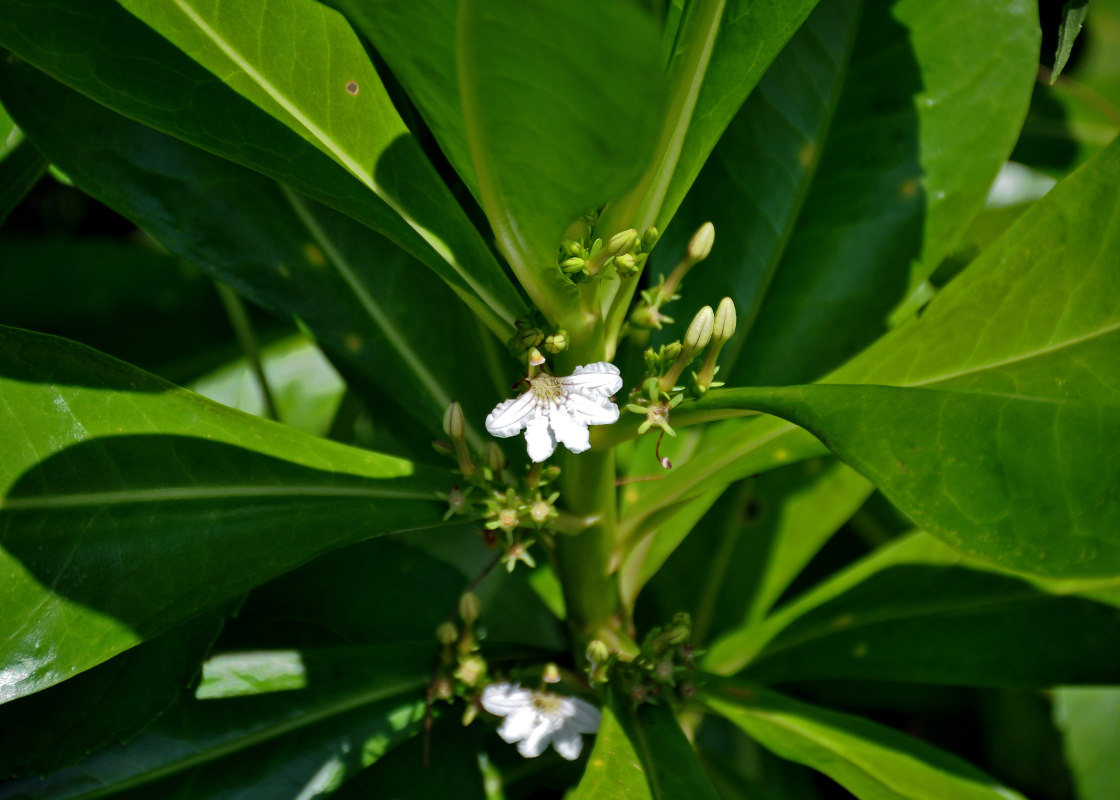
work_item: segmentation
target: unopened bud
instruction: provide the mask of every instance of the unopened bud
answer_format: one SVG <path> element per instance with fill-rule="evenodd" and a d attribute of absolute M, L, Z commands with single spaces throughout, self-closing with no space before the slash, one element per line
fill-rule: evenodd
<path fill-rule="evenodd" d="M 586 649 L 586 658 L 593 667 L 599 665 L 604 664 L 609 660 L 610 652 L 605 643 L 600 640 L 593 640 L 588 645 Z"/>
<path fill-rule="evenodd" d="M 690 241 L 686 251 L 686 258 L 690 260 L 695 264 L 707 258 L 711 251 L 714 243 L 715 230 L 714 225 L 710 222 L 706 222 L 697 230 Z"/>
<path fill-rule="evenodd" d="M 444 622 L 437 627 L 436 632 L 436 637 L 439 642 L 444 645 L 450 645 L 455 643 L 458 639 L 459 633 L 455 625 L 450 622 Z"/>
<path fill-rule="evenodd" d="M 443 423 L 443 428 L 446 435 L 450 437 L 453 441 L 464 437 L 465 433 L 465 423 L 461 405 L 456 401 L 451 403 L 445 412 Z"/>
<path fill-rule="evenodd" d="M 536 347 L 534 347 L 529 349 L 527 358 L 529 366 L 539 366 L 545 363 L 545 358 Z"/>
<path fill-rule="evenodd" d="M 587 262 L 582 257 L 574 256 L 563 260 L 560 265 L 563 272 L 571 274 L 583 270 Z"/>
<path fill-rule="evenodd" d="M 642 236 L 642 247 L 643 251 L 647 252 L 651 251 L 659 239 L 660 234 L 656 227 L 649 227 Z"/>
<path fill-rule="evenodd" d="M 545 683 L 552 684 L 558 684 L 561 680 L 561 676 L 559 669 L 555 663 L 549 662 L 545 667 L 543 672 L 542 679 Z"/>
<path fill-rule="evenodd" d="M 491 441 L 487 443 L 484 453 L 484 460 L 487 467 L 494 475 L 498 475 L 505 467 L 507 463 L 505 456 L 500 447 L 495 442 Z"/>
<path fill-rule="evenodd" d="M 568 348 L 568 336 L 567 331 L 563 329 L 559 329 L 554 333 L 546 337 L 544 341 L 544 346 L 547 351 L 554 354 L 562 352 Z"/>
<path fill-rule="evenodd" d="M 473 623 L 479 618 L 481 611 L 480 601 L 477 595 L 472 592 L 466 592 L 461 597 L 459 603 L 459 615 L 463 621 L 469 625 Z"/>
<path fill-rule="evenodd" d="M 562 247 L 563 251 L 569 256 L 581 256 L 583 252 L 583 247 L 577 240 L 564 240 Z"/>
<path fill-rule="evenodd" d="M 696 315 L 687 330 L 682 343 L 683 349 L 682 355 L 686 354 L 689 358 L 693 357 L 709 343 L 712 337 L 714 325 L 714 313 L 710 306 L 704 306 Z"/>
<path fill-rule="evenodd" d="M 618 233 L 611 237 L 604 248 L 605 258 L 616 256 L 626 253 L 631 253 L 640 242 L 641 238 L 637 231 L 633 229 L 629 229 Z"/>
<path fill-rule="evenodd" d="M 475 687 L 484 679 L 487 671 L 487 664 L 479 655 L 470 655 L 464 657 L 460 660 L 459 665 L 454 674 L 457 679 L 468 686 Z"/>
<path fill-rule="evenodd" d="M 732 338 L 735 332 L 737 319 L 735 305 L 730 297 L 724 297 L 717 308 L 712 334 L 712 344 L 722 345 Z"/>
<path fill-rule="evenodd" d="M 470 726 L 477 716 L 479 710 L 479 706 L 476 703 L 472 702 L 466 705 L 461 721 L 464 727 Z"/>
<path fill-rule="evenodd" d="M 625 253 L 614 258 L 614 263 L 619 274 L 623 276 L 631 274 L 637 270 L 637 262 L 635 256 L 630 253 Z"/>

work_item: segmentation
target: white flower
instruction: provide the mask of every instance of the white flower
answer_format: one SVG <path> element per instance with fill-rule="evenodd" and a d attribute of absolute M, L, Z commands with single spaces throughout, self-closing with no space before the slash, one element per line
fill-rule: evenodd
<path fill-rule="evenodd" d="M 601 719 L 600 711 L 581 699 L 547 692 L 524 689 L 517 684 L 496 683 L 485 687 L 481 697 L 481 704 L 489 713 L 506 718 L 497 732 L 508 743 L 518 742 L 518 753 L 527 758 L 539 756 L 550 743 L 563 758 L 574 761 L 582 751 L 581 734 L 596 733 Z"/>
<path fill-rule="evenodd" d="M 575 454 L 590 448 L 588 425 L 612 424 L 619 419 L 619 409 L 609 398 L 621 389 L 623 383 L 616 366 L 606 362 L 598 362 L 576 368 L 571 376 L 557 377 L 542 372 L 529 379 L 530 389 L 520 396 L 500 403 L 486 418 L 486 429 L 494 436 L 504 438 L 515 436 L 524 429 L 529 457 L 535 462 L 544 461 L 552 455 L 559 441 Z"/>

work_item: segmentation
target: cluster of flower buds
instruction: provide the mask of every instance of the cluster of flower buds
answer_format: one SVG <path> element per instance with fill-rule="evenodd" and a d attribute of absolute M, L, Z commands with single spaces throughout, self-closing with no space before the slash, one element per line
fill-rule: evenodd
<path fill-rule="evenodd" d="M 530 318 L 515 320 L 515 334 L 506 342 L 512 356 L 520 361 L 526 361 L 533 367 L 545 362 L 541 350 L 554 354 L 562 352 L 568 348 L 569 343 L 568 332 L 562 328 L 548 325 L 538 313 L 534 312 Z"/>
<path fill-rule="evenodd" d="M 530 546 L 535 543 L 534 535 L 550 536 L 550 527 L 560 515 L 554 506 L 559 497 L 559 492 L 546 493 L 546 486 L 559 476 L 559 468 L 551 466 L 543 469 L 540 464 L 534 464 L 526 480 L 527 497 L 523 497 L 512 488 L 507 488 L 504 493 L 493 490 L 489 498 L 484 501 L 485 539 L 488 547 L 501 547 L 503 552 L 500 560 L 511 573 L 519 561 L 531 568 L 536 566 L 535 560 L 529 551 Z"/>
<path fill-rule="evenodd" d="M 604 643 L 598 640 L 590 642 L 586 651 L 588 677 L 593 684 L 612 683 L 636 705 L 667 700 L 689 700 L 694 694 L 695 658 L 700 654 L 691 644 L 692 626 L 689 614 L 681 612 L 675 615 L 669 624 L 652 628 L 644 639 L 638 654 L 632 658 L 625 658 L 616 653 L 611 653 Z"/>
<path fill-rule="evenodd" d="M 599 237 L 588 243 L 588 237 L 582 236 L 577 239 L 564 239 L 558 253 L 559 268 L 576 283 L 582 283 L 598 275 L 604 275 L 611 267 L 619 277 L 628 277 L 638 274 L 642 269 L 659 237 L 658 229 L 650 227 L 643 235 L 631 228 L 615 234 L 605 242 Z"/>
<path fill-rule="evenodd" d="M 655 426 L 672 437 L 676 435 L 669 422 L 670 412 L 689 396 L 698 398 L 714 386 L 723 385 L 713 380 L 718 371 L 717 360 L 722 348 L 735 332 L 736 313 L 733 301 L 725 296 L 714 313 L 710 306 L 703 307 L 691 321 L 682 340 L 663 345 L 659 349 L 649 348 L 645 353 L 646 376 L 626 407 L 627 411 L 646 417 L 637 430 L 642 435 Z M 695 358 L 706 351 L 700 371 L 692 372 L 683 386 L 679 385 L 684 371 Z M 658 450 L 658 458 L 667 469 L 670 465 L 667 459 L 661 458 Z"/>
<path fill-rule="evenodd" d="M 481 609 L 479 598 L 472 592 L 466 592 L 461 597 L 455 614 L 438 626 L 435 633 L 439 646 L 438 664 L 429 691 L 429 701 L 438 699 L 450 701 L 457 697 L 471 699 L 463 723 L 468 725 L 478 711 L 472 699 L 488 681 L 488 664 L 478 650 L 486 632 L 477 623 L 480 617 Z"/>
<path fill-rule="evenodd" d="M 714 244 L 715 230 L 711 222 L 706 222 L 695 233 L 687 246 L 684 256 L 667 278 L 663 276 L 658 285 L 642 292 L 640 302 L 629 318 L 631 326 L 638 329 L 660 329 L 666 324 L 671 324 L 674 320 L 663 313 L 661 309 L 666 304 L 679 298 L 678 290 L 683 279 L 691 268 L 707 258 Z"/>

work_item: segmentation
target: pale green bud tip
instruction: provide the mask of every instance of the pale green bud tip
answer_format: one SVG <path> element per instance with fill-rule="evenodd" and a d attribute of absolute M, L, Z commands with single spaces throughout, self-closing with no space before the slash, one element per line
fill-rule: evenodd
<path fill-rule="evenodd" d="M 712 337 L 715 318 L 714 313 L 710 306 L 704 306 L 696 315 L 686 331 L 683 343 L 684 349 L 688 352 L 694 354 L 708 345 Z"/>
<path fill-rule="evenodd" d="M 437 640 L 442 644 L 447 645 L 454 644 L 457 640 L 459 635 L 455 625 L 450 622 L 445 622 L 438 626 L 436 633 Z"/>
<path fill-rule="evenodd" d="M 492 441 L 488 442 L 484 453 L 485 463 L 488 469 L 495 474 L 500 473 L 506 466 L 506 459 L 501 449 L 496 443 Z"/>
<path fill-rule="evenodd" d="M 545 363 L 545 358 L 536 347 L 532 347 L 528 353 L 528 364 L 531 366 L 539 366 Z"/>
<path fill-rule="evenodd" d="M 647 252 L 651 250 L 656 244 L 659 239 L 659 232 L 656 227 L 649 227 L 646 231 L 642 238 L 642 248 Z"/>
<path fill-rule="evenodd" d="M 458 402 L 452 402 L 448 407 L 445 413 L 443 423 L 443 427 L 445 434 L 454 440 L 461 439 L 465 434 L 465 424 L 464 417 L 461 406 Z"/>
<path fill-rule="evenodd" d="M 605 643 L 599 640 L 594 640 L 587 645 L 586 653 L 586 657 L 593 667 L 604 663 L 610 658 L 610 653 Z"/>
<path fill-rule="evenodd" d="M 558 666 L 554 663 L 550 662 L 545 666 L 542 678 L 545 683 L 552 684 L 558 684 L 561 680 L 561 675 Z"/>
<path fill-rule="evenodd" d="M 730 297 L 726 297 L 721 300 L 716 312 L 712 338 L 715 343 L 722 344 L 731 339 L 735 332 L 737 319 L 735 306 Z"/>
<path fill-rule="evenodd" d="M 609 240 L 604 249 L 605 257 L 616 256 L 620 254 L 632 252 L 640 242 L 641 238 L 637 231 L 633 229 L 629 229 L 616 234 Z"/>
<path fill-rule="evenodd" d="M 714 225 L 710 222 L 706 222 L 698 229 L 690 241 L 687 250 L 687 258 L 693 262 L 698 262 L 707 258 L 710 253 L 714 243 L 715 230 Z"/>
<path fill-rule="evenodd" d="M 472 592 L 466 592 L 461 597 L 459 603 L 459 614 L 465 623 L 470 624 L 474 622 L 479 618 L 481 611 L 480 601 L 477 595 Z"/>

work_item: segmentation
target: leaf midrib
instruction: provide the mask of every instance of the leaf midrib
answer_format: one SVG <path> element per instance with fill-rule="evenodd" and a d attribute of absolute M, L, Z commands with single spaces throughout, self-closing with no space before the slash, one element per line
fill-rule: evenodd
<path fill-rule="evenodd" d="M 214 486 L 171 487 L 63 494 L 50 494 L 28 497 L 0 497 L 0 511 L 19 511 L 73 507 L 98 507 L 110 505 L 178 501 L 263 498 L 268 497 L 341 497 L 416 500 L 435 500 L 434 494 L 416 491 L 392 490 L 368 487 L 333 487 L 306 485 L 274 485 L 266 486 L 225 484 Z"/>

